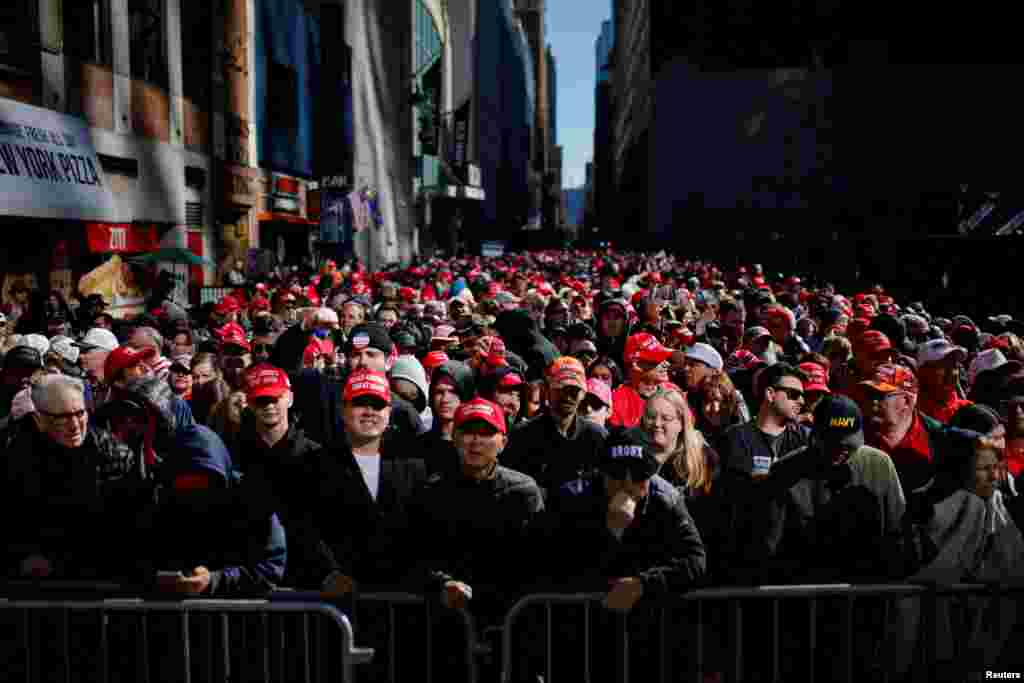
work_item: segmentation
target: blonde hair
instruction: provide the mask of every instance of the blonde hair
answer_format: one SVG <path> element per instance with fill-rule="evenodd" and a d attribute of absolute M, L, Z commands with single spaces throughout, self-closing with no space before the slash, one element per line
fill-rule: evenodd
<path fill-rule="evenodd" d="M 643 419 L 648 420 L 653 412 L 653 403 L 658 400 L 662 400 L 670 404 L 675 410 L 683 426 L 674 449 L 670 453 L 663 464 L 672 468 L 680 481 L 685 481 L 691 491 L 699 491 L 706 494 L 710 492 L 712 481 L 712 473 L 707 463 L 704 452 L 705 442 L 702 434 L 696 429 L 692 413 L 684 396 L 677 390 L 661 387 L 646 400 Z"/>

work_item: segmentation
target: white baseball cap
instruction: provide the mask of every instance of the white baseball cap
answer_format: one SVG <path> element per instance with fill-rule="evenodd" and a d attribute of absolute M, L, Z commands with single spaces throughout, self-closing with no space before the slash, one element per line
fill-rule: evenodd
<path fill-rule="evenodd" d="M 46 337 L 40 334 L 33 333 L 25 335 L 22 345 L 32 348 L 39 352 L 40 357 L 44 357 L 50 348 L 50 342 Z"/>
<path fill-rule="evenodd" d="M 955 353 L 959 356 L 958 360 L 963 361 L 968 355 L 967 351 L 962 347 L 957 346 L 945 338 L 941 338 L 928 341 L 919 346 L 917 354 L 917 364 L 919 368 L 926 364 L 936 362 L 942 360 L 951 354 Z"/>
<path fill-rule="evenodd" d="M 92 328 L 86 334 L 82 340 L 76 344 L 80 348 L 86 351 L 94 349 L 99 349 L 110 352 L 117 348 L 119 345 L 117 338 L 111 331 L 104 328 Z"/>
<path fill-rule="evenodd" d="M 1005 365 L 1008 361 L 1003 353 L 997 348 L 983 350 L 972 360 L 968 373 L 968 382 L 973 385 L 975 379 L 979 373 L 986 371 L 995 369 Z"/>
<path fill-rule="evenodd" d="M 56 353 L 65 361 L 71 364 L 77 363 L 81 350 L 70 337 L 59 335 L 54 337 L 50 341 L 50 351 Z"/>
<path fill-rule="evenodd" d="M 705 343 L 698 342 L 686 349 L 685 356 L 702 362 L 716 370 L 722 370 L 724 366 L 723 359 L 716 349 Z"/>

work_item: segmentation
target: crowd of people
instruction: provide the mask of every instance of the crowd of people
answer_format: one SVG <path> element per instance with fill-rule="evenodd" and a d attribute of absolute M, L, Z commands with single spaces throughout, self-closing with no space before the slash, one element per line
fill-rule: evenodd
<path fill-rule="evenodd" d="M 981 321 L 891 298 L 879 284 L 844 296 L 832 284 L 766 274 L 758 264 L 727 270 L 672 255 L 566 250 L 483 258 L 435 259 L 375 273 L 353 263 L 244 280 L 218 302 L 188 310 L 172 301 L 170 280 L 158 280 L 144 313 L 127 320 L 111 317 L 101 296 L 84 297 L 74 309 L 59 295 L 18 290 L 0 318 L 0 415 L 7 527 L 6 572 L 8 579 L 102 579 L 178 596 L 246 596 L 288 586 L 340 597 L 360 587 L 394 587 L 438 596 L 443 604 L 498 618 L 517 596 L 542 590 L 605 591 L 607 608 L 620 611 L 701 586 L 914 581 L 1010 583 L 1024 577 L 1023 502 L 1017 481 L 1024 467 L 1024 322 L 1000 313 Z M 985 639 L 1005 643 L 1014 624 Z"/>

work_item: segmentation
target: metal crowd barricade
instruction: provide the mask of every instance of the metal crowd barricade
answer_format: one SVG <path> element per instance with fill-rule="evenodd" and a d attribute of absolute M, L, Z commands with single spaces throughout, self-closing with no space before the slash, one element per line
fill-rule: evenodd
<path fill-rule="evenodd" d="M 474 619 L 467 609 L 448 610 L 419 594 L 399 592 L 374 591 L 366 592 L 358 591 L 354 596 L 353 624 L 360 635 L 360 642 L 369 629 L 361 626 L 368 626 L 360 615 L 361 608 L 380 608 L 386 611 L 386 644 L 384 648 L 374 647 L 379 662 L 387 660 L 387 683 L 397 683 L 399 679 L 397 665 L 399 660 L 403 658 L 403 643 L 410 635 L 417 641 L 416 646 L 423 647 L 424 659 L 422 668 L 417 667 L 417 680 L 433 683 L 434 677 L 434 657 L 439 648 L 448 647 L 448 643 L 439 644 L 435 638 L 435 618 L 440 610 L 451 613 L 460 621 L 464 640 L 463 658 L 465 669 L 465 680 L 475 683 L 479 678 L 477 656 L 488 653 L 487 648 L 479 643 Z M 398 617 L 403 608 L 422 609 L 423 633 L 399 634 L 400 626 L 408 622 Z"/>
<path fill-rule="evenodd" d="M 658 634 L 653 651 L 649 640 L 634 646 L 644 658 L 655 650 L 658 654 L 656 665 L 647 660 L 646 672 L 661 681 L 691 680 L 701 682 L 705 674 L 719 671 L 728 680 L 816 680 L 836 677 L 842 681 L 854 681 L 857 666 L 894 644 L 889 641 L 894 608 L 914 610 L 913 632 L 906 643 L 917 654 L 909 669 L 915 680 L 934 681 L 938 657 L 936 632 L 943 601 L 963 598 L 990 599 L 997 623 L 1011 594 L 1021 595 L 1021 588 L 977 585 L 929 586 L 907 584 L 885 585 L 859 585 L 837 584 L 704 589 L 683 594 L 656 605 L 635 608 L 646 611 Z M 603 593 L 569 594 L 532 594 L 519 600 L 507 613 L 502 634 L 502 683 L 515 683 L 542 675 L 545 683 L 563 680 L 556 675 L 555 655 L 559 646 L 567 646 L 566 642 L 555 643 L 556 624 L 565 638 L 583 640 L 583 658 L 565 680 L 630 681 L 630 648 L 635 636 L 628 625 L 632 616 L 615 615 L 615 634 L 602 640 L 600 647 L 617 649 L 614 670 L 603 668 L 592 678 L 593 637 L 591 618 L 607 595 Z M 522 670 L 524 652 L 515 645 L 513 635 L 517 624 L 532 607 L 544 610 L 544 672 Z M 788 677 L 780 669 L 780 660 L 792 664 L 780 651 L 780 639 L 794 639 L 786 627 L 794 619 L 779 619 L 783 604 L 805 610 L 806 633 L 799 633 L 799 647 L 792 650 L 806 657 L 806 668 Z M 750 612 L 767 603 L 767 615 L 756 614 L 756 624 L 763 625 L 771 660 L 756 671 L 746 659 L 752 648 L 745 642 L 745 610 Z M 862 634 L 855 620 L 856 609 L 867 607 L 880 619 L 881 630 L 872 634 Z M 571 630 L 554 619 L 555 609 L 567 606 L 582 608 L 583 621 Z M 705 650 L 710 639 L 717 639 L 724 657 L 706 671 Z M 723 605 L 727 627 L 716 630 L 706 623 L 709 611 Z M 670 663 L 673 655 L 684 654 L 688 670 L 686 679 L 672 675 Z M 820 632 L 830 629 L 839 633 L 832 649 L 824 650 Z M 858 651 L 857 639 L 865 635 L 875 639 L 873 652 Z M 673 642 L 667 633 L 674 627 L 694 628 L 679 642 Z M 889 669 L 884 665 L 871 672 L 882 680 L 889 680 Z M 822 656 L 833 670 L 823 675 L 818 666 Z M 673 620 L 680 610 L 691 610 L 691 619 Z M 960 649 L 953 653 L 943 652 L 944 657 L 958 662 Z M 954 648 L 963 647 L 956 635 L 951 636 Z M 821 655 L 840 652 L 838 660 Z"/>
<path fill-rule="evenodd" d="M 11 680 L 38 681 L 99 681 L 211 681 L 354 682 L 356 666 L 372 661 L 374 650 L 355 646 L 352 627 L 347 617 L 334 607 L 322 602 L 273 602 L 266 600 L 189 599 L 177 602 L 149 601 L 136 598 L 117 598 L 96 600 L 0 599 L 0 619 L 6 632 L 0 638 L 0 649 L 4 649 L 4 672 Z"/>

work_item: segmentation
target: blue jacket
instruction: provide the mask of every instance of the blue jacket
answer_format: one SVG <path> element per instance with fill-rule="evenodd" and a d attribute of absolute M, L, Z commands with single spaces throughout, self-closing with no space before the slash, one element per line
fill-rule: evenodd
<path fill-rule="evenodd" d="M 147 549 L 143 581 L 151 580 L 157 571 L 181 571 L 187 575 L 194 567 L 203 566 L 210 570 L 211 582 L 206 595 L 219 596 L 266 593 L 282 580 L 286 563 L 286 543 L 284 529 L 276 515 L 261 511 L 240 487 L 228 450 L 218 435 L 205 426 L 193 425 L 179 430 L 173 454 L 164 463 L 158 501 L 140 520 L 137 530 L 144 541 L 139 546 Z M 211 475 L 212 485 L 207 490 L 180 492 L 174 488 L 173 482 L 180 474 L 201 472 Z"/>

